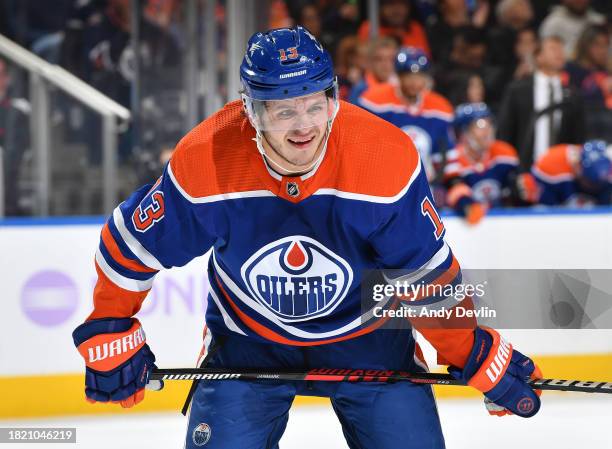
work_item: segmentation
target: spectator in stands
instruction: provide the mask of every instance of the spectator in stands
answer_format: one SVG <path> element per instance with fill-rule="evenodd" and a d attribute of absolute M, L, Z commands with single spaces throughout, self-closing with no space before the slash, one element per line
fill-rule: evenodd
<path fill-rule="evenodd" d="M 0 15 L 4 12 L 10 32 L 10 37 L 23 46 L 30 49 L 38 55 L 57 64 L 62 34 L 68 15 L 73 0 L 54 0 L 51 7 L 49 0 L 20 0 L 18 1 L 4 1 L 4 11 L 0 11 Z"/>
<path fill-rule="evenodd" d="M 347 36 L 342 39 L 337 47 L 334 60 L 335 64 L 335 72 L 338 78 L 339 92 L 340 98 L 348 101 L 351 93 L 356 85 L 362 81 L 367 65 L 367 57 L 365 47 L 359 40 L 357 36 Z"/>
<path fill-rule="evenodd" d="M 358 99 L 358 104 L 400 128 L 410 136 L 420 154 L 428 178 L 434 189 L 434 196 L 441 180 L 443 164 L 447 154 L 454 150 L 454 141 L 452 130 L 453 109 L 449 102 L 441 95 L 433 91 L 433 81 L 430 75 L 430 62 L 422 50 L 410 47 L 398 51 L 396 62 L 396 71 L 399 77 L 399 88 L 388 83 L 379 85 L 369 89 Z M 435 197 L 436 203 L 440 206 L 439 197 Z"/>
<path fill-rule="evenodd" d="M 438 14 L 431 17 L 427 24 L 427 33 L 433 60 L 438 63 L 448 59 L 451 53 L 455 34 L 461 29 L 467 26 L 473 26 L 477 28 L 484 28 L 489 18 L 490 9 L 488 1 L 484 0 L 482 1 L 478 0 L 471 2 L 464 0 L 439 0 L 437 4 L 438 6 Z M 475 9 L 469 10 L 468 3 L 475 5 Z"/>
<path fill-rule="evenodd" d="M 511 200 L 516 171 L 519 161 L 515 148 L 503 141 L 495 140 L 495 132 L 491 112 L 485 103 L 466 103 L 458 106 L 455 112 L 455 127 L 458 138 L 456 150 L 449 157 L 444 171 L 447 188 L 447 204 L 471 224 L 476 224 L 482 219 L 490 207 L 508 205 Z"/>
<path fill-rule="evenodd" d="M 508 83 L 512 78 L 512 76 L 520 62 L 516 57 L 515 49 L 519 33 L 530 25 L 533 19 L 533 10 L 529 0 L 501 0 L 495 8 L 497 25 L 491 28 L 488 33 L 488 40 L 489 44 L 488 53 L 488 60 L 492 65 L 503 67 Z"/>
<path fill-rule="evenodd" d="M 555 6 L 550 13 L 541 24 L 539 32 L 541 38 L 556 36 L 562 37 L 565 47 L 566 54 L 571 55 L 574 50 L 577 41 L 584 28 L 590 24 L 605 24 L 605 16 L 597 12 L 590 8 L 590 0 L 562 0 L 560 5 Z"/>
<path fill-rule="evenodd" d="M 612 163 L 610 159 L 610 153 L 612 149 L 608 149 L 606 143 L 600 140 L 587 141 L 584 145 L 571 145 L 565 144 L 553 146 L 533 167 L 532 172 L 539 186 L 539 203 L 546 205 L 584 206 L 599 205 L 610 205 L 612 197 Z"/>
<path fill-rule="evenodd" d="M 319 39 L 321 34 L 322 28 L 321 19 L 318 8 L 315 4 L 308 3 L 301 8 L 298 23 L 303 26 Z"/>
<path fill-rule="evenodd" d="M 371 87 L 381 84 L 386 83 L 397 85 L 398 81 L 395 71 L 395 63 L 398 47 L 396 41 L 388 37 L 380 37 L 370 42 L 368 48 L 366 69 L 362 79 L 352 88 L 349 100 L 355 104 L 360 96 Z"/>
<path fill-rule="evenodd" d="M 437 88 L 442 95 L 449 96 L 453 90 L 455 80 L 463 73 L 475 73 L 479 75 L 484 83 L 487 101 L 494 104 L 498 102 L 500 93 L 503 89 L 505 78 L 503 69 L 491 65 L 486 62 L 487 48 L 486 31 L 472 26 L 466 26 L 456 32 L 453 41 L 453 46 L 449 58 L 436 64 L 435 77 Z"/>
<path fill-rule="evenodd" d="M 499 111 L 498 138 L 509 143 L 518 149 L 522 172 L 529 171 L 534 161 L 540 158 L 548 148 L 558 142 L 575 143 L 583 142 L 585 137 L 585 129 L 582 102 L 580 98 L 562 85 L 562 73 L 565 62 L 563 41 L 556 37 L 550 37 L 542 40 L 538 45 L 535 52 L 536 72 L 532 76 L 512 82 L 506 90 Z"/>
<path fill-rule="evenodd" d="M 411 5 L 409 0 L 380 0 L 380 18 L 379 35 L 392 37 L 397 40 L 400 45 L 407 47 L 413 47 L 422 50 L 425 54 L 429 56 L 430 50 L 426 34 L 422 25 L 411 16 Z M 366 19 L 359 29 L 359 38 L 364 42 L 368 40 L 370 36 L 370 23 Z"/>
<path fill-rule="evenodd" d="M 574 60 L 569 62 L 566 67 L 569 77 L 569 85 L 580 90 L 589 101 L 597 106 L 612 108 L 612 77 L 608 71 L 608 65 L 610 61 L 609 53 L 611 49 L 610 44 L 610 37 L 607 27 L 598 25 L 591 25 L 586 27 L 577 42 Z"/>
<path fill-rule="evenodd" d="M 291 17 L 287 3 L 283 0 L 271 0 L 269 4 L 269 13 L 268 22 L 270 28 L 277 28 L 290 27 L 293 25 L 293 21 Z"/>
<path fill-rule="evenodd" d="M 535 70 L 535 52 L 538 42 L 535 31 L 531 28 L 525 28 L 519 31 L 518 31 L 513 51 L 516 63 L 513 70 L 513 80 L 521 79 L 532 75 Z"/>
<path fill-rule="evenodd" d="M 331 54 L 336 54 L 337 47 L 343 38 L 357 34 L 360 23 L 359 7 L 355 0 L 328 0 L 322 8 L 321 16 L 322 18 L 322 24 L 321 41 Z"/>
<path fill-rule="evenodd" d="M 15 97 L 11 91 L 11 77 L 7 63 L 4 59 L 0 58 L 0 160 L 3 171 L 3 184 L 4 198 L 0 197 L 0 201 L 4 200 L 5 214 L 9 216 L 23 214 L 19 201 L 20 196 L 18 187 L 21 163 L 25 152 L 29 146 L 29 121 L 30 105 L 28 101 L 22 98 Z"/>
<path fill-rule="evenodd" d="M 460 71 L 455 74 L 452 81 L 452 87 L 448 95 L 449 101 L 455 106 L 464 103 L 481 103 L 485 101 L 485 88 L 484 83 L 480 75 L 476 72 L 464 71 Z"/>

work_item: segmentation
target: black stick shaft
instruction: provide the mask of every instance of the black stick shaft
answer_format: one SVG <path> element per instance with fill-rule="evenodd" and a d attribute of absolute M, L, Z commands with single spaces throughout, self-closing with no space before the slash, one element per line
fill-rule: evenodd
<path fill-rule="evenodd" d="M 326 381 L 337 382 L 341 381 L 356 382 L 391 382 L 406 381 L 425 384 L 467 386 L 448 374 L 440 373 L 408 373 L 403 371 L 387 370 L 328 369 L 314 369 L 307 371 L 296 371 L 253 369 L 182 368 L 174 368 L 172 369 L 155 369 L 151 375 L 151 380 L 270 380 L 293 381 Z M 612 394 L 612 382 L 583 381 L 575 380 L 547 379 L 539 379 L 528 381 L 535 389 Z"/>

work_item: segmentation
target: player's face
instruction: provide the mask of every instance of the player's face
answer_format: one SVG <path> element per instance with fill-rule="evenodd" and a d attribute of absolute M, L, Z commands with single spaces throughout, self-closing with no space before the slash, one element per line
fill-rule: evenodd
<path fill-rule="evenodd" d="M 307 97 L 269 102 L 266 106 L 264 122 L 263 141 L 267 156 L 289 172 L 299 172 L 301 168 L 307 169 L 319 156 L 323 147 L 322 142 L 326 134 L 328 121 L 334 103 L 322 92 Z"/>
<path fill-rule="evenodd" d="M 416 102 L 419 96 L 428 88 L 430 80 L 426 74 L 420 73 L 405 73 L 400 76 L 400 87 L 403 95 L 411 102 Z"/>
<path fill-rule="evenodd" d="M 395 56 L 397 52 L 397 48 L 390 46 L 384 46 L 376 49 L 371 59 L 371 68 L 372 72 L 377 79 L 382 82 L 386 82 L 390 78 L 394 71 Z"/>
<path fill-rule="evenodd" d="M 490 147 L 494 139 L 494 129 L 491 120 L 486 118 L 482 118 L 473 122 L 469 127 L 466 134 L 470 148 L 480 154 Z"/>

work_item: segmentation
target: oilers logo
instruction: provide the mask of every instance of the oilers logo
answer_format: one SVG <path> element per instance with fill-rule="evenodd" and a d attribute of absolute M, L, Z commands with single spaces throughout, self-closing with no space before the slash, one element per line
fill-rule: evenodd
<path fill-rule="evenodd" d="M 408 125 L 401 128 L 411 139 L 419 153 L 424 165 L 428 179 L 431 179 L 434 174 L 431 160 L 432 140 L 428 133 L 420 127 L 411 125 Z"/>
<path fill-rule="evenodd" d="M 263 247 L 246 261 L 241 270 L 242 277 L 252 297 L 269 310 L 283 322 L 295 322 L 304 321 L 330 314 L 342 301 L 346 296 L 353 279 L 353 272 L 346 261 L 313 239 L 302 236 L 291 236 L 273 242 Z"/>
<path fill-rule="evenodd" d="M 211 427 L 206 423 L 200 423 L 195 427 L 193 431 L 192 436 L 193 443 L 197 446 L 202 446 L 206 444 L 210 440 L 212 432 Z"/>
<path fill-rule="evenodd" d="M 492 204 L 499 200 L 502 194 L 501 186 L 498 180 L 492 179 L 483 179 L 474 184 L 472 188 L 473 198 L 477 201 Z"/>

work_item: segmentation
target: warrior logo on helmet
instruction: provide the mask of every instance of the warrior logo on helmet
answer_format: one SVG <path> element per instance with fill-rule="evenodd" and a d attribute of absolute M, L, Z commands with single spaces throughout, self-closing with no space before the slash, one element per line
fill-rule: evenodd
<path fill-rule="evenodd" d="M 313 239 L 302 236 L 290 236 L 268 244 L 255 253 L 243 266 L 241 270 L 242 278 L 253 298 L 269 310 L 282 321 L 289 322 L 303 321 L 327 315 L 335 309 L 346 296 L 353 278 L 352 270 L 346 261 Z"/>

